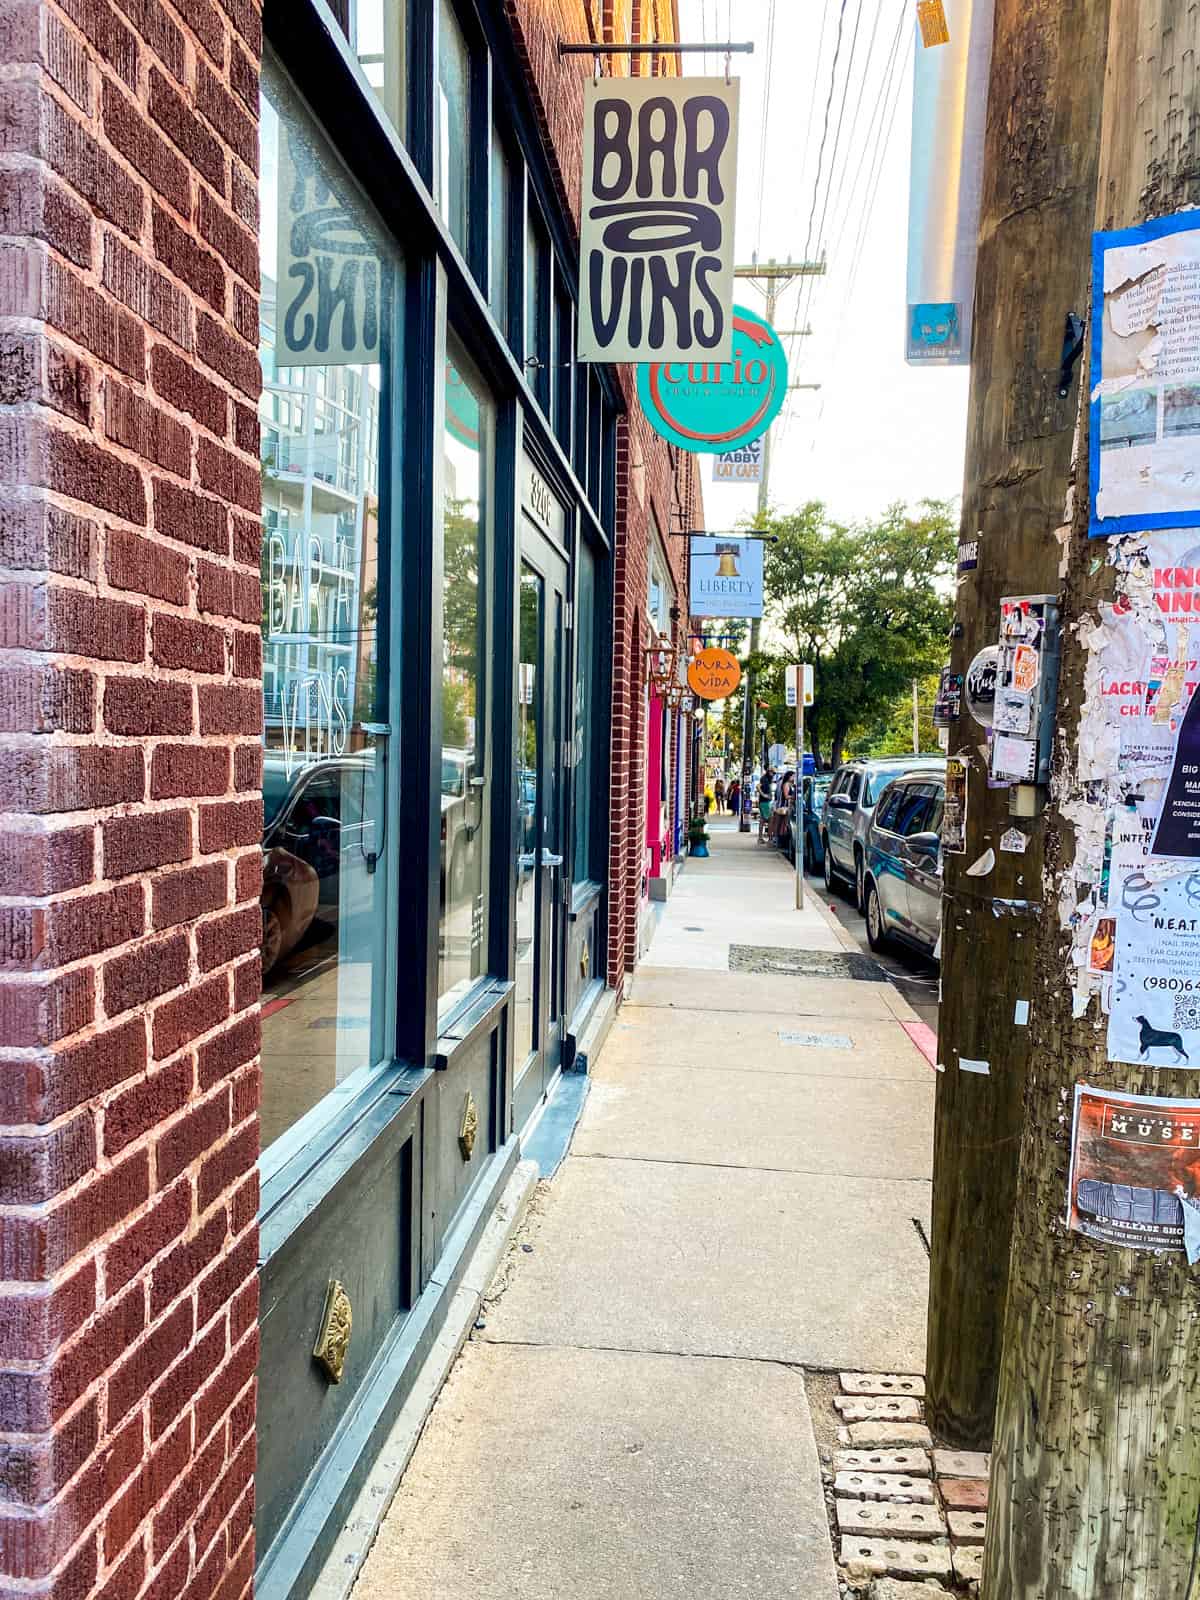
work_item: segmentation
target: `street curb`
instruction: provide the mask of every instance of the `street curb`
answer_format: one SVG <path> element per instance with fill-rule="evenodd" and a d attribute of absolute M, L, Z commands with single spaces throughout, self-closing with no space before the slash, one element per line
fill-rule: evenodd
<path fill-rule="evenodd" d="M 925 1046 L 918 1042 L 909 1030 L 911 1024 L 922 1024 L 919 1015 L 896 985 L 885 976 L 886 1002 L 895 1017 L 916 1047 L 924 1055 L 928 1055 Z M 843 950 L 856 954 L 861 954 L 860 946 L 841 925 L 829 909 L 823 897 L 825 890 L 815 890 L 805 881 L 806 905 L 810 896 L 826 925 L 833 933 Z"/>
<path fill-rule="evenodd" d="M 521 1223 L 538 1180 L 536 1162 L 518 1162 L 468 1262 L 460 1284 L 451 1301 L 443 1327 L 432 1346 L 397 1417 L 310 1592 L 311 1600 L 347 1600 L 397 1491 L 441 1389 L 477 1321 L 486 1294 Z"/>

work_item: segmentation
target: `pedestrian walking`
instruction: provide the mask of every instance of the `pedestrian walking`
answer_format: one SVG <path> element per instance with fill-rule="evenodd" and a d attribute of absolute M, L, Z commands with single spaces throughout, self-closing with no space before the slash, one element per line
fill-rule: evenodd
<path fill-rule="evenodd" d="M 729 808 L 731 813 L 735 818 L 740 814 L 741 790 L 740 780 L 734 779 L 729 786 L 728 794 Z"/>
<path fill-rule="evenodd" d="M 759 787 L 759 819 L 758 844 L 766 843 L 768 839 L 768 832 L 773 810 L 774 774 L 772 768 L 767 768 L 762 775 Z"/>
<path fill-rule="evenodd" d="M 725 807 L 726 790 L 723 778 L 719 777 L 715 780 L 714 787 L 714 794 L 716 809 L 718 814 L 723 814 Z"/>

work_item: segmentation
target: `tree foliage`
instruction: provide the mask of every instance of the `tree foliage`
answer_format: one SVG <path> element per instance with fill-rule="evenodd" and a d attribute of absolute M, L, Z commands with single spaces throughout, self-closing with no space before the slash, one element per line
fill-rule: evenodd
<path fill-rule="evenodd" d="M 852 525 L 834 521 L 820 502 L 811 501 L 788 515 L 772 514 L 763 530 L 778 537 L 766 561 L 766 640 L 781 639 L 783 652 L 768 647 L 760 657 L 758 697 L 769 702 L 768 721 L 776 732 L 787 732 L 791 713 L 783 709 L 783 666 L 787 661 L 812 662 L 815 668 L 815 703 L 806 715 L 806 729 L 814 753 L 840 761 L 849 737 L 886 721 L 914 678 L 925 678 L 943 662 L 952 614 L 953 575 L 958 518 L 950 501 L 923 500 L 914 510 L 897 503 L 876 520 Z"/>

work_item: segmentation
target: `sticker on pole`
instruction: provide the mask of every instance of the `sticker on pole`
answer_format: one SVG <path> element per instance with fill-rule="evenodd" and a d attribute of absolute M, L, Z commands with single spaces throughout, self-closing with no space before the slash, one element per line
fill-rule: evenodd
<path fill-rule="evenodd" d="M 771 326 L 748 309 L 734 305 L 732 359 L 651 362 L 638 365 L 638 395 L 650 426 L 661 436 L 684 449 L 697 453 L 727 454 L 764 435 L 783 405 L 787 390 L 787 358 L 782 344 Z"/>

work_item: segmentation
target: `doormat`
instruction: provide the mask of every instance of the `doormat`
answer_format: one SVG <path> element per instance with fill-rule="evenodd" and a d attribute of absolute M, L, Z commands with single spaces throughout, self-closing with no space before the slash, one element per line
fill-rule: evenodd
<path fill-rule="evenodd" d="M 823 979 L 847 979 L 877 982 L 887 982 L 885 970 L 869 956 L 856 953 L 839 954 L 777 947 L 766 947 L 731 944 L 729 956 L 729 971 L 784 975 Z"/>

